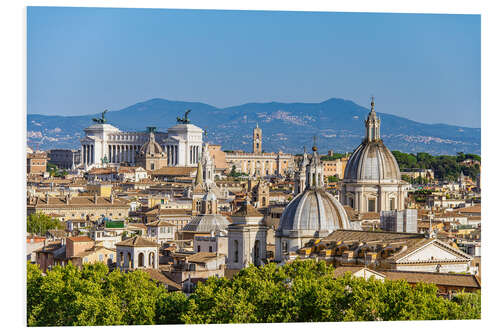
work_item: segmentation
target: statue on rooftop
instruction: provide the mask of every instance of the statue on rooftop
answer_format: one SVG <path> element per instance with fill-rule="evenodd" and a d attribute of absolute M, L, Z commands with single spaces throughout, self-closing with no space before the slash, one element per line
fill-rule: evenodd
<path fill-rule="evenodd" d="M 184 113 L 184 117 L 183 118 L 177 117 L 177 123 L 184 124 L 189 124 L 190 122 L 189 118 L 188 120 L 188 114 L 192 111 L 189 109 Z"/>
<path fill-rule="evenodd" d="M 105 115 L 108 111 L 107 109 L 105 110 L 101 113 L 101 117 L 99 118 L 93 118 L 92 121 L 98 124 L 102 124 L 106 123 Z"/>

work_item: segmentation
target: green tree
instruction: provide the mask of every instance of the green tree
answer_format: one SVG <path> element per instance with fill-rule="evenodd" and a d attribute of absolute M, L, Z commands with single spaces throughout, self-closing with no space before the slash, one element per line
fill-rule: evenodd
<path fill-rule="evenodd" d="M 70 264 L 64 267 L 58 266 L 42 275 L 37 266 L 29 263 L 27 269 L 27 314 L 29 326 L 116 325 L 154 324 L 175 324 L 305 322 L 338 321 L 480 319 L 481 307 L 480 293 L 460 293 L 450 300 L 438 296 L 436 285 L 422 283 L 412 286 L 405 281 L 383 281 L 372 278 L 368 280 L 354 277 L 350 274 L 335 278 L 335 268 L 323 261 L 297 260 L 291 263 L 279 266 L 273 263 L 258 267 L 252 266 L 241 271 L 231 279 L 211 277 L 204 283 L 199 283 L 189 298 L 180 292 L 170 293 L 161 285 L 151 281 L 144 271 L 124 273 L 117 270 L 110 272 L 104 264 L 84 265 L 81 270 Z"/>
<path fill-rule="evenodd" d="M 64 229 L 64 224 L 56 219 L 51 218 L 43 213 L 32 213 L 27 218 L 27 232 L 30 233 L 40 235 L 45 235 L 46 231 L 52 229 Z"/>

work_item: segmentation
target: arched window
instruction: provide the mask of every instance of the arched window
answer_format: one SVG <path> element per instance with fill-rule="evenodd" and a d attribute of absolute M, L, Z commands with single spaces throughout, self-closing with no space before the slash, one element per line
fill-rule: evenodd
<path fill-rule="evenodd" d="M 123 267 L 124 261 L 124 257 L 123 252 L 120 252 L 119 257 L 119 266 L 122 267 Z"/>
<path fill-rule="evenodd" d="M 138 260 L 138 265 L 139 267 L 143 267 L 145 266 L 144 263 L 144 255 L 141 251 L 141 253 L 139 253 Z"/>
<path fill-rule="evenodd" d="M 127 268 L 131 268 L 133 264 L 132 262 L 131 253 L 129 252 L 127 252 L 127 260 L 128 258 L 127 264 Z"/>
<path fill-rule="evenodd" d="M 155 254 L 154 252 L 150 252 L 149 255 L 149 266 L 154 268 L 155 266 Z"/>
<path fill-rule="evenodd" d="M 256 266 L 260 265 L 260 241 L 258 240 L 255 241 L 253 252 L 254 250 L 254 265 Z"/>
<path fill-rule="evenodd" d="M 239 257 L 238 259 L 239 255 L 238 249 L 239 243 L 238 245 L 238 240 L 234 240 L 234 262 L 237 263 L 238 263 Z"/>

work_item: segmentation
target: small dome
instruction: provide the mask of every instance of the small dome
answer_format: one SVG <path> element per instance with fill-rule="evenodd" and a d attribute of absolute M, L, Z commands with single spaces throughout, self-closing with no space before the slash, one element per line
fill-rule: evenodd
<path fill-rule="evenodd" d="M 365 141 L 356 149 L 350 158 L 346 166 L 344 174 L 344 182 L 363 180 L 370 181 L 391 181 L 398 182 L 401 178 L 399 167 L 395 158 L 388 148 L 383 143 L 380 139 L 376 141 Z"/>
<path fill-rule="evenodd" d="M 320 188 L 311 188 L 301 193 L 297 196 L 288 204 L 283 213 L 279 223 L 278 232 L 285 236 L 291 232 L 299 232 L 302 236 L 319 237 L 323 237 L 338 229 L 352 229 L 346 212 L 342 205 L 329 193 Z"/>
<path fill-rule="evenodd" d="M 187 224 L 183 227 L 182 231 L 193 232 L 206 233 L 210 233 L 212 232 L 217 233 L 226 231 L 230 223 L 227 217 L 219 214 L 215 214 L 213 215 L 200 215 L 196 216 Z"/>
<path fill-rule="evenodd" d="M 148 141 L 140 148 L 139 153 L 141 156 L 150 155 L 163 154 L 163 150 L 159 144 L 155 141 L 154 134 L 150 132 L 150 137 Z"/>

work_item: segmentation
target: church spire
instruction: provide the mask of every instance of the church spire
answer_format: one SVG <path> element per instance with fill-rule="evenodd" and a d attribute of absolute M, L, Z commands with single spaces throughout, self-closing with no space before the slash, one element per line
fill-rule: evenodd
<path fill-rule="evenodd" d="M 195 186 L 198 185 L 202 185 L 203 183 L 202 167 L 201 160 L 198 161 L 198 162 L 196 178 L 195 182 Z"/>

